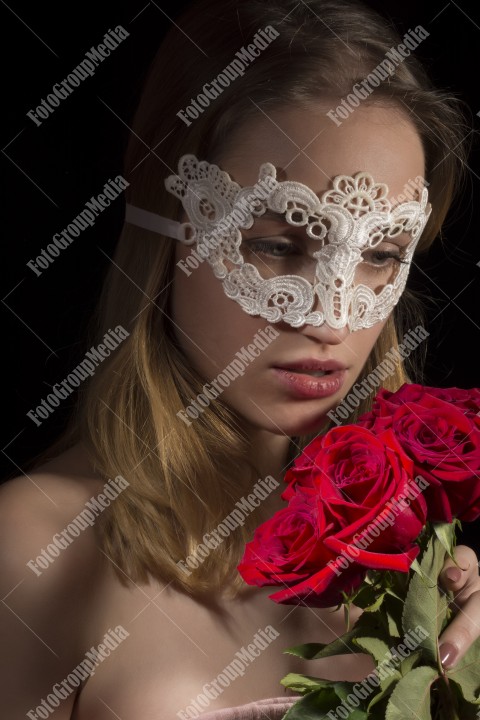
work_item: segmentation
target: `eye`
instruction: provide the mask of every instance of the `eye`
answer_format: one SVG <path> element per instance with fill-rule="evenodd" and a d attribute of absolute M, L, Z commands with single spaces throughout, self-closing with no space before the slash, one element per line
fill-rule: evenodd
<path fill-rule="evenodd" d="M 283 238 L 254 238 L 245 241 L 245 246 L 248 251 L 257 255 L 268 255 L 269 257 L 282 258 L 293 255 L 297 255 L 301 253 L 300 249 L 295 243 Z"/>
<path fill-rule="evenodd" d="M 364 252 L 362 256 L 364 261 L 371 266 L 381 270 L 390 266 L 396 263 L 408 264 L 406 260 L 403 259 L 403 255 L 400 249 L 396 250 L 379 250 L 375 249 Z"/>

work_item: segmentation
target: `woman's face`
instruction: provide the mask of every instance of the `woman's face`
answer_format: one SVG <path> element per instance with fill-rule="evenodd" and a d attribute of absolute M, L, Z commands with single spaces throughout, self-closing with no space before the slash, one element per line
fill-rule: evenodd
<path fill-rule="evenodd" d="M 310 110 L 289 107 L 264 115 L 259 110 L 258 116 L 238 129 L 217 164 L 242 186 L 255 185 L 260 165 L 267 161 L 277 167 L 277 179 L 297 181 L 309 187 L 319 196 L 331 187 L 331 179 L 340 174 L 353 175 L 360 171 L 369 172 L 375 181 L 387 184 L 392 199 L 404 192 L 407 183 L 424 174 L 424 156 L 419 136 L 410 121 L 395 108 L 360 105 L 339 127 L 326 116 L 329 107 L 316 105 Z M 327 325 L 294 328 L 284 322 L 272 324 L 279 335 L 246 367 L 244 375 L 236 378 L 220 396 L 248 426 L 290 436 L 305 434 L 321 428 L 327 412 L 338 404 L 356 381 L 384 325 L 384 320 L 369 328 L 350 332 L 347 327 L 335 330 Z M 248 315 L 238 303 L 225 295 L 222 284 L 206 261 L 188 275 L 176 265 L 172 292 L 171 307 L 176 336 L 191 364 L 207 382 L 215 378 L 231 363 L 238 351 L 252 343 L 253 337 L 270 323 L 260 317 Z M 278 220 L 264 220 L 261 233 L 270 238 L 289 235 L 280 215 Z M 314 378 L 307 365 L 327 363 L 326 375 Z M 178 242 L 175 261 L 185 260 L 192 249 Z"/>

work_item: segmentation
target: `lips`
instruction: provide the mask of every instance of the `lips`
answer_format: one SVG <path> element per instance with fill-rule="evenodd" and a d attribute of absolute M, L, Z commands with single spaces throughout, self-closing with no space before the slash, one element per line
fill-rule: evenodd
<path fill-rule="evenodd" d="M 346 366 L 338 361 L 332 360 L 325 360 L 305 359 L 276 365 L 275 367 L 282 370 L 287 370 L 296 373 L 302 373 L 306 374 L 321 373 L 327 374 L 333 372 L 346 370 Z"/>
<path fill-rule="evenodd" d="M 340 391 L 346 376 L 346 366 L 336 360 L 326 360 L 304 359 L 278 365 L 272 368 L 279 383 L 294 397 L 315 399 L 329 397 Z"/>

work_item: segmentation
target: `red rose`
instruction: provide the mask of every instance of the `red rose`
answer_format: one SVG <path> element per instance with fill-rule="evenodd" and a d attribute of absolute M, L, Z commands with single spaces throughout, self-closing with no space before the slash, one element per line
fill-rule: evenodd
<path fill-rule="evenodd" d="M 395 409 L 405 402 L 419 402 L 426 394 L 447 402 L 456 407 L 469 417 L 477 415 L 480 410 L 480 389 L 474 388 L 466 390 L 454 387 L 450 388 L 438 388 L 411 383 L 403 385 L 398 391 L 392 392 L 382 388 L 376 396 L 371 413 L 364 414 L 357 423 L 370 429 L 375 426 L 376 432 L 391 426 L 391 417 Z"/>
<path fill-rule="evenodd" d="M 378 392 L 375 398 L 371 411 L 362 415 L 357 421 L 358 425 L 373 430 L 378 433 L 391 427 L 391 421 L 392 415 L 395 410 L 403 401 L 399 398 L 395 399 L 397 394 L 382 388 Z M 409 386 L 403 385 L 401 389 Z M 393 398 L 392 402 L 389 398 Z"/>
<path fill-rule="evenodd" d="M 451 388 L 444 391 L 434 388 L 424 388 L 418 385 L 405 385 L 396 393 L 381 392 L 379 399 L 374 405 L 373 411 L 360 419 L 359 423 L 370 428 L 374 433 L 390 427 L 404 450 L 413 460 L 415 473 L 420 475 L 431 484 L 425 492 L 428 508 L 428 520 L 452 522 L 453 516 L 465 521 L 474 521 L 480 514 L 480 419 L 474 412 L 478 405 L 480 394 L 477 390 L 467 391 Z M 448 402 L 440 398 L 440 394 L 449 397 Z"/>
<path fill-rule="evenodd" d="M 324 440 L 323 436 L 318 436 L 307 445 L 304 449 L 300 456 L 296 458 L 292 467 L 288 469 L 283 480 L 287 483 L 287 487 L 284 491 L 281 496 L 285 500 L 290 500 L 295 494 L 295 490 L 300 487 L 312 488 L 314 475 L 315 459 L 323 444 Z"/>
<path fill-rule="evenodd" d="M 462 389 L 454 387 L 450 388 L 438 388 L 425 386 L 425 390 L 428 394 L 458 407 L 463 413 L 469 417 L 477 415 L 480 410 L 480 389 L 476 388 L 466 389 Z"/>
<path fill-rule="evenodd" d="M 237 569 L 248 584 L 260 586 L 269 585 L 281 585 L 287 588 L 288 597 L 281 601 L 274 595 L 269 597 L 280 602 L 326 607 L 337 604 L 341 598 L 341 590 L 352 591 L 359 585 L 365 576 L 366 568 L 357 566 L 348 568 L 343 576 L 327 565 L 335 560 L 337 553 L 331 551 L 324 545 L 324 540 L 332 529 L 332 524 L 327 515 L 316 502 L 313 490 L 309 492 L 300 487 L 292 496 L 287 507 L 275 513 L 273 517 L 257 528 L 253 541 L 247 544 L 244 556 Z M 308 587 L 306 593 L 302 584 L 316 577 L 317 591 L 314 595 Z"/>
<path fill-rule="evenodd" d="M 333 428 L 324 437 L 315 439 L 287 475 L 289 486 L 283 495 L 289 499 L 289 505 L 257 529 L 253 541 L 248 544 L 239 570 L 246 581 L 258 585 L 285 585 L 284 589 L 270 596 L 274 601 L 324 607 L 332 606 L 342 601 L 342 591 L 349 593 L 360 584 L 368 568 L 407 571 L 420 549 L 414 543 L 425 523 L 426 503 L 417 485 L 409 482 L 414 467 L 389 430 L 378 437 L 366 429 L 355 426 Z"/>

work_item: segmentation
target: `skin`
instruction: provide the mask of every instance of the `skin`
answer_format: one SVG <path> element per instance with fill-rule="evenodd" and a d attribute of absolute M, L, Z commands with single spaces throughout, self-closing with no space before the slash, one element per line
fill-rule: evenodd
<path fill-rule="evenodd" d="M 391 200 L 401 194 L 410 179 L 424 175 L 424 155 L 421 141 L 413 124 L 396 108 L 363 105 L 339 128 L 325 118 L 325 107 L 313 106 L 310 112 L 296 108 L 286 108 L 242 125 L 216 163 L 242 186 L 252 185 L 258 180 L 258 168 L 265 161 L 276 165 L 278 180 L 293 180 L 305 184 L 319 196 L 330 187 L 331 178 L 341 174 L 352 175 L 361 170 L 368 170 L 375 180 L 387 184 Z M 347 328 L 335 330 L 328 326 L 292 328 L 285 322 L 274 325 L 280 335 L 223 394 L 225 400 L 238 414 L 246 429 L 257 465 L 268 473 L 288 444 L 288 437 L 321 429 L 327 411 L 337 405 L 355 382 L 385 323 L 351 333 Z M 268 324 L 265 320 L 248 315 L 236 302 L 228 298 L 205 261 L 189 276 L 177 268 L 172 303 L 178 339 L 191 363 L 205 378 L 212 379 L 230 362 L 239 348 L 249 343 L 257 331 Z M 452 622 L 439 641 L 445 644 L 445 667 L 449 667 L 463 655 L 470 642 L 480 634 L 480 624 L 474 618 L 480 607 L 480 586 L 476 556 L 468 547 L 459 546 L 456 557 L 459 566 L 447 559 L 442 576 L 444 587 L 458 593 L 455 603 L 465 611 Z M 332 397 L 322 399 L 294 400 L 276 387 L 268 369 L 277 362 L 296 359 L 301 357 L 339 360 L 347 366 L 347 378 L 340 391 Z M 260 236 L 279 236 L 293 229 L 280 223 L 266 222 Z M 176 261 L 187 258 L 190 249 L 178 243 Z M 243 237 L 257 236 L 254 231 L 245 231 Z M 468 576 L 462 591 L 458 585 Z M 392 249 L 386 243 L 381 249 Z"/>
<path fill-rule="evenodd" d="M 319 195 L 330 188 L 331 178 L 341 174 L 351 175 L 361 170 L 368 170 L 376 181 L 387 183 L 391 198 L 400 194 L 408 180 L 424 173 L 424 159 L 420 140 L 413 126 L 394 110 L 369 106 L 361 109 L 340 127 L 336 127 L 318 107 L 310 112 L 300 109 L 286 109 L 241 127 L 218 162 L 242 187 L 257 182 L 260 163 L 269 161 L 277 167 L 279 179 L 300 181 Z M 288 445 L 288 437 L 321 429 L 327 411 L 339 403 L 357 379 L 385 323 L 352 333 L 346 328 L 334 330 L 327 325 L 294 328 L 282 322 L 273 325 L 280 335 L 221 396 L 225 402 L 237 412 L 252 442 L 261 435 L 263 442 L 274 444 L 277 450 Z M 188 276 L 177 267 L 172 298 L 172 313 L 175 320 L 177 337 L 191 363 L 204 378 L 213 379 L 230 362 L 240 348 L 250 343 L 257 330 L 268 325 L 267 320 L 246 314 L 237 302 L 226 297 L 220 280 L 215 278 L 208 263 L 204 262 Z M 347 367 L 345 383 L 334 396 L 322 399 L 294 400 L 287 392 L 280 390 L 271 372 L 271 366 L 306 357 L 320 360 L 335 359 Z M 243 237 L 301 236 L 305 231 L 274 221 L 256 222 L 253 229 L 245 232 Z M 185 260 L 191 249 L 179 243 L 177 247 L 177 261 Z M 381 250 L 399 250 L 393 243 L 382 243 Z M 400 241 L 404 246 L 409 236 Z"/>
<path fill-rule="evenodd" d="M 209 706 L 208 711 L 284 694 L 278 680 L 290 671 L 317 674 L 332 679 L 361 680 L 371 668 L 367 658 L 353 655 L 307 664 L 281 652 L 305 638 L 327 643 L 344 630 L 342 613 L 273 604 L 268 598 L 271 589 L 247 588 L 235 601 L 216 596 L 203 604 L 155 581 L 124 587 L 114 574 L 112 564 L 100 549 L 96 526 L 90 527 L 39 577 L 25 567 L 83 508 L 92 495 L 100 493 L 104 484 L 91 466 L 81 443 L 29 474 L 9 482 L 0 488 L 0 594 L 0 634 L 4 651 L 0 655 L 0 693 L 3 713 L 11 720 L 23 719 L 84 657 L 86 650 L 98 645 L 109 628 L 122 624 L 130 635 L 103 663 L 80 690 L 70 695 L 51 716 L 55 720 L 139 720 L 172 720 L 232 659 L 239 648 L 249 643 L 258 629 L 271 624 L 281 636 L 264 651 L 242 677 L 237 679 Z M 281 479 L 289 435 L 318 427 L 326 413 L 352 385 L 375 342 L 382 326 L 352 333 L 308 326 L 298 329 L 278 325 L 280 336 L 222 396 L 237 415 L 250 441 L 252 456 L 261 472 Z M 275 114 L 275 125 L 263 119 L 241 129 L 221 163 L 242 184 L 255 182 L 259 163 L 268 160 L 284 169 L 285 177 L 296 179 L 321 192 L 327 187 L 327 177 L 366 168 L 378 179 L 388 183 L 392 195 L 400 192 L 406 180 L 423 172 L 422 149 L 412 127 L 394 112 L 372 108 L 358 109 L 345 125 L 333 131 L 319 108 L 312 115 L 288 110 Z M 205 263 L 188 278 L 178 270 L 173 283 L 172 310 L 177 334 L 192 365 L 207 379 L 216 376 L 265 323 L 244 313 L 238 305 L 225 297 L 221 286 Z M 347 365 L 347 379 L 339 396 L 323 400 L 293 401 L 270 380 L 270 364 L 306 354 L 339 359 Z M 454 564 L 447 560 L 442 575 L 442 587 L 456 591 L 455 605 L 462 609 L 440 639 L 455 644 L 460 658 L 480 631 L 480 585 L 474 552 L 461 546 L 456 551 L 461 573 L 456 581 L 447 577 Z M 178 259 L 186 249 L 178 245 Z"/>

